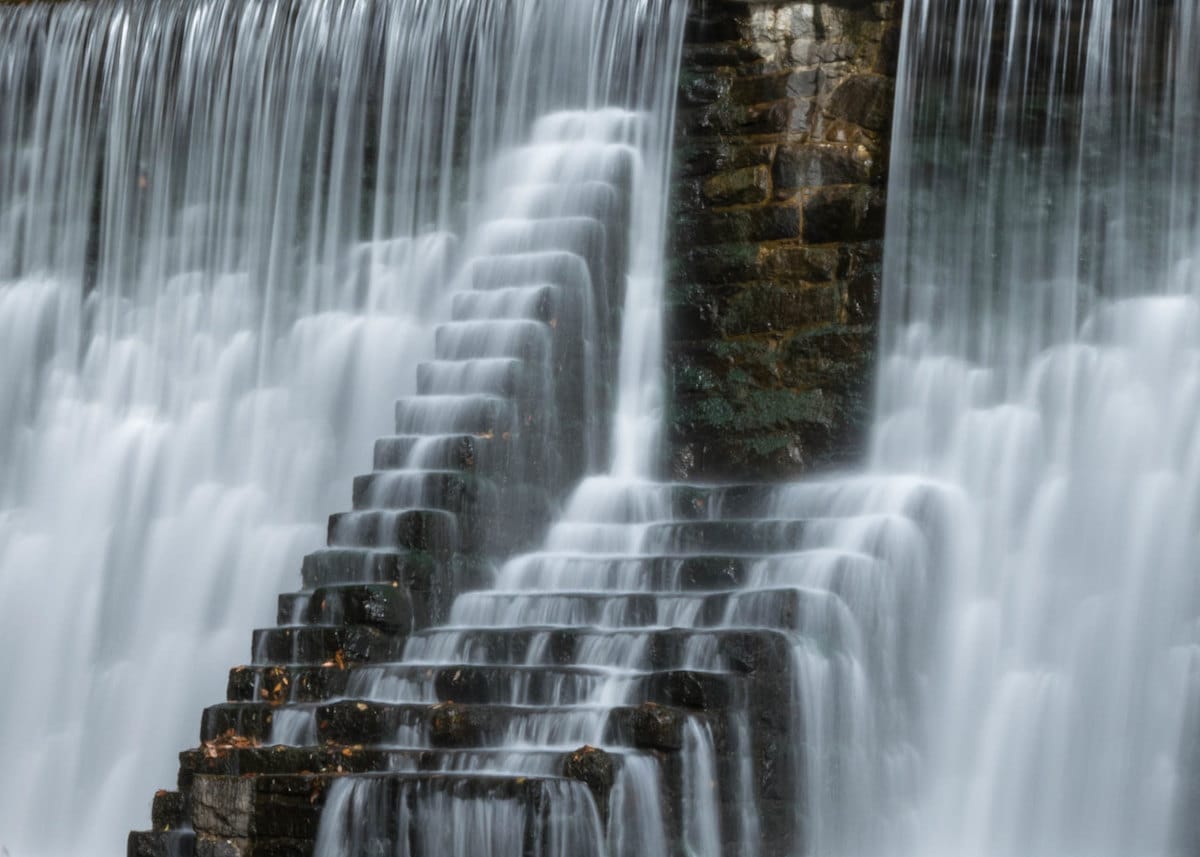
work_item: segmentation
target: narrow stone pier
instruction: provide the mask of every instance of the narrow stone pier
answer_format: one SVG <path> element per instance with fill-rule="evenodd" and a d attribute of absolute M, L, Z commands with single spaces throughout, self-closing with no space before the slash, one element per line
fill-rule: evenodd
<path fill-rule="evenodd" d="M 671 467 L 677 479 L 774 479 L 853 461 L 861 448 L 867 419 L 879 300 L 889 139 L 900 30 L 901 2 L 748 2 L 741 0 L 693 2 L 691 31 L 684 54 L 678 116 L 671 286 L 667 329 L 672 392 Z"/>

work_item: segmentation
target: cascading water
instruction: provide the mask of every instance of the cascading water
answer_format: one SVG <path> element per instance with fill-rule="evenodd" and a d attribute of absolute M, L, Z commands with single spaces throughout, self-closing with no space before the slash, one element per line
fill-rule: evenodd
<path fill-rule="evenodd" d="M 0 844 L 15 856 L 80 852 L 124 837 L 154 785 L 170 781 L 173 749 L 188 743 L 190 712 L 219 693 L 222 668 L 236 659 L 245 629 L 262 619 L 368 451 L 369 440 L 387 428 L 393 396 L 448 383 L 489 386 L 503 361 L 462 370 L 430 364 L 423 379 L 413 379 L 412 365 L 433 350 L 432 322 L 449 317 L 460 235 L 513 246 L 521 236 L 481 230 L 497 157 L 527 139 L 532 122 L 556 110 L 663 105 L 673 79 L 643 74 L 636 63 L 663 12 L 656 4 L 509 2 L 243 2 L 220 0 L 153 4 L 100 0 L 0 6 L 0 413 L 0 599 L 10 608 L 0 630 L 6 703 L 0 711 Z M 660 200 L 634 216 L 646 236 L 660 235 L 665 124 L 625 135 L 651 153 L 642 192 Z M 566 118 L 531 159 L 594 141 L 593 126 Z M 555 208 L 534 172 L 507 210 L 517 234 L 531 208 Z M 656 282 L 657 250 L 640 248 L 630 273 Z M 504 315 L 503 307 L 479 305 L 472 311 L 485 318 Z M 656 308 L 653 291 L 638 298 Z"/>
<path fill-rule="evenodd" d="M 0 842 L 14 856 L 78 853 L 128 827 L 249 624 L 318 536 L 397 395 L 394 431 L 374 445 L 376 471 L 355 480 L 353 511 L 334 516 L 328 546 L 304 559 L 305 592 L 283 598 L 280 627 L 256 634 L 255 664 L 236 672 L 230 690 L 246 694 L 205 712 L 204 737 L 215 756 L 233 756 L 222 736 L 320 751 L 347 710 L 377 717 L 369 776 L 340 776 L 324 799 L 317 853 L 972 855 L 971 857 L 1163 857 L 1200 847 L 1200 829 L 1188 809 L 1200 788 L 1200 634 L 1190 558 L 1196 554 L 1200 446 L 1200 13 L 1187 0 L 911 0 L 907 10 L 892 172 L 878 420 L 867 474 L 773 489 L 676 485 L 655 482 L 661 398 L 661 253 L 671 116 L 684 5 L 665 0 L 101 1 L 0 7 Z M 602 744 L 611 750 L 611 788 L 602 794 L 563 774 L 563 756 Z M 445 571 L 463 593 L 450 605 L 428 581 Z M 493 573 L 466 561 L 523 550 Z"/>
<path fill-rule="evenodd" d="M 875 581 L 873 599 L 898 586 L 910 592 L 887 610 L 915 646 L 892 682 L 875 670 L 862 704 L 885 751 L 862 769 L 892 781 L 882 793 L 865 793 L 846 824 L 820 825 L 814 853 L 1093 857 L 1192 853 L 1197 843 L 1194 819 L 1197 673 L 1198 428 L 1200 189 L 1200 60 L 1196 4 L 1111 1 L 918 2 L 908 4 L 893 146 L 878 405 L 870 478 L 781 491 L 775 505 L 794 514 L 806 507 L 901 515 L 923 524 L 935 508 L 943 526 L 922 529 L 934 557 L 921 576 Z"/>

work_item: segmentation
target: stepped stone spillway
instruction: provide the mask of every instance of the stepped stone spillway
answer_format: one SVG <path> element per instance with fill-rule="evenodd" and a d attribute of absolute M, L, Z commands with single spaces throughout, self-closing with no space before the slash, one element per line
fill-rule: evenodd
<path fill-rule="evenodd" d="M 605 415 L 613 409 L 633 169 L 629 147 L 617 142 L 569 166 L 570 181 L 514 188 L 513 213 L 479 225 L 447 321 L 434 331 L 434 359 L 416 366 L 417 395 L 396 402 L 396 433 L 375 442 L 375 471 L 353 481 L 353 510 L 330 517 L 327 547 L 304 558 L 304 591 L 280 597 L 278 626 L 254 633 L 252 664 L 231 671 L 227 702 L 204 712 L 199 749 L 182 753 L 179 790 L 155 798 L 155 831 L 130 835 L 130 855 L 345 853 L 407 847 L 413 855 L 475 848 L 487 853 L 791 854 L 807 837 L 813 789 L 838 791 L 811 765 L 800 696 L 816 677 L 854 649 L 854 623 L 838 596 L 810 583 L 877 571 L 887 558 L 823 547 L 833 520 L 775 518 L 765 489 L 591 479 L 576 492 L 566 515 L 546 533 L 556 504 L 607 455 Z M 423 832 L 466 823 L 466 841 Z M 479 812 L 447 812 L 445 802 L 481 805 Z M 819 242 L 860 240 L 855 228 Z M 546 119 L 542 131 L 553 135 L 560 120 Z M 836 740 L 816 753 L 839 752 Z"/>
<path fill-rule="evenodd" d="M 363 395 L 396 390 L 392 429 L 301 569 L 304 590 L 280 596 L 276 626 L 255 631 L 248 664 L 229 673 L 226 702 L 204 711 L 199 746 L 182 754 L 178 790 L 155 796 L 151 830 L 129 837 L 132 855 L 940 855 L 1003 857 L 1171 857 L 1195 853 L 1200 642 L 1196 583 L 1200 316 L 1196 201 L 1200 14 L 1189 0 L 912 0 L 901 66 L 882 371 L 867 475 L 765 488 L 703 481 L 802 473 L 858 451 L 879 292 L 884 178 L 901 3 L 704 0 L 690 10 L 677 131 L 684 142 L 671 219 L 662 210 L 682 3 L 651 0 L 270 0 L 74 1 L 0 11 L 0 138 L 0 603 L 14 605 L 0 629 L 13 703 L 0 710 L 0 853 L 80 853 L 94 842 L 160 739 L 129 711 L 169 709 L 200 648 L 219 650 L 232 590 L 303 541 L 325 481 L 348 482 L 342 447 L 384 421 L 362 415 Z M 674 266 L 661 263 L 663 231 L 675 232 Z"/>
<path fill-rule="evenodd" d="M 253 664 L 230 672 L 228 702 L 204 713 L 201 749 L 182 755 L 180 794 L 156 797 L 155 833 L 131 834 L 130 853 L 312 851 L 326 795 L 359 787 L 527 805 L 530 830 L 540 826 L 538 805 L 581 799 L 562 778 L 588 786 L 587 812 L 605 807 L 611 837 L 669 837 L 681 847 L 692 804 L 680 755 L 697 723 L 731 784 L 750 755 L 728 714 L 752 704 L 763 712 L 786 712 L 777 677 L 787 670 L 786 630 L 718 630 L 734 599 L 722 582 L 737 572 L 739 557 L 688 556 L 691 543 L 742 554 L 753 546 L 705 519 L 711 492 L 678 486 L 615 487 L 626 514 L 608 522 L 560 524 L 635 544 L 638 528 L 661 555 L 523 556 L 515 572 L 526 579 L 542 563 L 644 570 L 659 577 L 648 589 L 615 579 L 613 591 L 561 592 L 522 585 L 520 598 L 485 589 L 496 576 L 494 561 L 539 539 L 538 521 L 587 464 L 585 415 L 605 412 L 601 406 L 585 407 L 584 365 L 611 358 L 579 351 L 596 338 L 581 325 L 605 323 L 608 305 L 619 304 L 620 255 L 604 245 L 605 236 L 627 229 L 620 199 L 629 197 L 629 170 L 602 157 L 587 188 L 607 187 L 593 210 L 553 220 L 527 238 L 492 244 L 465 269 L 470 288 L 456 296 L 451 322 L 436 332 L 436 360 L 418 367 L 419 395 L 396 403 L 397 434 L 376 443 L 377 471 L 354 481 L 354 510 L 330 517 L 329 547 L 304 559 L 305 592 L 280 597 L 280 626 L 254 634 Z M 666 787 L 648 792 L 661 817 L 641 832 L 619 818 L 631 796 L 614 797 L 649 761 Z M 724 827 L 734 836 L 746 811 L 746 794 L 724 786 Z M 786 728 L 757 750 L 760 768 L 779 764 L 778 749 L 788 746 Z M 657 615 L 670 604 L 687 615 L 701 610 L 709 628 L 671 629 L 683 618 Z M 770 788 L 786 800 L 791 767 L 784 763 Z M 781 848 L 793 832 L 788 824 L 762 834 Z M 666 502 L 666 520 L 636 519 Z M 716 653 L 695 670 L 691 648 Z M 289 810 L 289 794 L 311 798 Z M 738 670 L 713 670 L 731 656 Z M 481 233 L 517 232 L 502 223 Z"/>

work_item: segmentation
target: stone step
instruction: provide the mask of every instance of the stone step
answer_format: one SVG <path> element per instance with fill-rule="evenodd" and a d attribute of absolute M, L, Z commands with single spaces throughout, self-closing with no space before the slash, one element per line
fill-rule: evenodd
<path fill-rule="evenodd" d="M 657 592 L 641 590 L 627 592 L 494 590 L 465 593 L 456 600 L 447 624 L 463 628 L 509 627 L 524 624 L 544 626 L 591 626 L 607 628 L 633 628 L 644 626 L 687 628 L 711 628 L 721 626 L 760 627 L 819 634 L 828 642 L 833 632 L 844 631 L 839 622 L 846 617 L 844 604 L 828 591 L 795 587 L 779 587 L 728 592 L 700 593 Z"/>
<path fill-rule="evenodd" d="M 538 252 L 508 253 L 478 256 L 467 262 L 463 271 L 463 280 L 468 288 L 476 290 L 490 290 L 550 284 L 586 295 L 592 290 L 592 275 L 585 258 L 579 254 L 561 250 L 550 250 Z"/>
<path fill-rule="evenodd" d="M 596 218 L 583 216 L 552 218 L 506 218 L 490 221 L 480 228 L 478 238 L 480 252 L 510 255 L 564 251 L 582 258 L 588 267 L 594 291 L 592 297 L 598 307 L 605 307 L 610 297 L 606 292 L 613 286 L 609 278 L 615 274 L 621 261 L 613 253 L 621 243 L 609 241 L 607 227 Z"/>
<path fill-rule="evenodd" d="M 479 394 L 525 400 L 547 387 L 547 375 L 544 366 L 537 371 L 530 371 L 524 361 L 508 357 L 460 360 L 439 360 L 422 362 L 417 365 L 417 394 L 425 396 Z"/>
<path fill-rule="evenodd" d="M 459 554 L 449 558 L 424 549 L 384 550 L 349 547 L 320 549 L 307 555 L 302 563 L 302 579 L 304 587 L 309 590 L 341 584 L 396 583 L 410 593 L 434 593 L 451 597 L 456 593 L 489 586 L 495 577 L 495 568 L 490 562 L 482 558 Z"/>
<path fill-rule="evenodd" d="M 158 790 L 153 797 L 151 814 L 153 831 L 158 832 L 178 831 L 187 824 L 186 799 L 184 794 L 180 791 Z"/>
<path fill-rule="evenodd" d="M 526 481 L 497 482 L 480 476 L 453 471 L 399 471 L 377 471 L 355 478 L 353 488 L 354 514 L 369 514 L 385 510 L 436 509 L 450 513 L 458 524 L 457 531 L 460 541 L 455 545 L 456 549 L 492 556 L 510 555 L 539 542 L 552 515 L 554 501 L 546 488 Z M 347 519 L 341 526 L 349 528 L 348 533 L 339 532 L 345 542 L 358 543 L 364 538 L 370 541 L 373 526 L 381 526 L 389 533 L 390 523 L 370 524 Z M 555 461 L 541 461 L 537 467 L 513 468 L 517 475 L 532 481 L 544 475 Z"/>
<path fill-rule="evenodd" d="M 735 589 L 745 585 L 756 559 L 744 556 L 695 555 L 670 555 L 648 556 L 639 554 L 607 555 L 537 552 L 516 557 L 505 563 L 498 575 L 497 585 L 513 589 L 530 589 L 560 586 L 564 588 L 698 592 Z"/>
<path fill-rule="evenodd" d="M 406 634 L 368 625 L 290 625 L 271 628 L 256 629 L 253 633 L 252 655 L 253 663 L 261 665 L 305 664 L 338 664 L 393 661 L 399 658 L 404 650 Z"/>
<path fill-rule="evenodd" d="M 520 744 L 569 750 L 585 742 L 650 750 L 674 751 L 683 747 L 685 719 L 690 716 L 703 718 L 720 750 L 726 737 L 722 722 L 696 712 L 652 704 L 614 707 L 599 705 L 516 706 L 512 705 L 443 703 L 391 703 L 346 699 L 334 702 L 289 706 L 314 712 L 319 743 L 358 746 L 387 745 L 439 748 L 507 747 Z M 224 741 L 252 747 L 270 740 L 273 722 L 279 709 L 265 702 L 231 702 L 208 707 L 203 714 L 200 740 L 210 746 Z"/>
<path fill-rule="evenodd" d="M 410 434 L 380 437 L 375 441 L 373 462 L 375 470 L 412 469 L 455 470 L 467 472 L 501 473 L 508 460 L 512 443 L 502 438 L 486 438 L 467 434 L 425 435 Z"/>
<path fill-rule="evenodd" d="M 247 666 L 231 669 L 227 690 L 228 702 L 312 703 L 344 696 L 366 699 L 402 699 L 409 702 L 526 705 L 575 705 L 593 700 L 602 692 L 603 698 L 634 703 L 648 702 L 716 713 L 742 698 L 744 677 L 718 672 L 691 670 L 674 670 L 652 673 L 576 667 L 540 667 L 405 663 L 329 666 Z"/>
<path fill-rule="evenodd" d="M 415 396 L 399 399 L 395 406 L 395 430 L 397 434 L 470 434 L 488 437 L 502 436 L 516 432 L 521 426 L 516 400 L 498 396 L 476 395 Z"/>
<path fill-rule="evenodd" d="M 514 775 L 564 775 L 572 756 L 584 748 L 564 751 L 535 748 L 480 748 L 370 747 L 358 745 L 336 745 L 301 747 L 281 745 L 259 746 L 224 746 L 217 740 L 204 747 L 180 752 L 180 779 L 188 784 L 195 775 L 242 777 L 246 776 L 315 773 L 372 773 L 377 772 L 418 773 L 485 771 Z M 611 753 L 604 751 L 614 768 L 620 768 L 626 755 L 639 751 L 616 747 Z"/>
<path fill-rule="evenodd" d="M 642 547 L 650 553 L 704 553 L 773 554 L 799 551 L 810 544 L 806 540 L 812 524 L 808 519 L 723 519 L 719 520 L 662 522 L 649 525 L 642 537 Z"/>
<path fill-rule="evenodd" d="M 654 672 L 676 670 L 730 671 L 736 674 L 753 674 L 762 669 L 773 675 L 785 675 L 790 668 L 792 650 L 799 640 L 789 632 L 757 628 L 688 629 L 684 628 L 611 629 L 588 627 L 500 627 L 496 628 L 435 628 L 412 634 L 405 652 L 408 659 L 430 662 L 539 666 L 593 666 Z"/>
<path fill-rule="evenodd" d="M 318 625 L 369 625 L 394 633 L 408 633 L 419 622 L 414 615 L 412 597 L 409 591 L 400 587 L 398 582 L 367 584 L 347 584 L 319 587 L 312 592 L 286 593 L 278 596 L 277 622 L 281 625 L 313 624 Z M 419 617 L 425 621 L 419 627 L 427 627 L 430 622 L 429 617 Z"/>
<path fill-rule="evenodd" d="M 324 819 L 326 824 L 341 821 L 346 827 L 337 834 L 347 854 L 389 854 L 403 823 L 408 857 L 440 857 L 453 851 L 453 841 L 465 838 L 482 854 L 535 855 L 552 813 L 566 813 L 569 819 L 584 811 L 592 814 L 590 824 L 596 824 L 594 803 L 585 782 L 560 776 L 520 777 L 472 772 L 305 773 L 239 777 L 196 775 L 193 780 L 192 822 L 199 842 L 214 854 L 238 854 L 230 846 L 240 841 L 253 841 L 253 855 L 310 854 L 327 805 L 332 813 L 361 810 L 361 817 Z M 478 809 L 457 813 L 465 802 L 478 803 Z"/>
<path fill-rule="evenodd" d="M 310 785 L 308 799 L 319 803 L 333 784 L 359 781 L 363 774 L 385 776 L 500 777 L 516 779 L 563 779 L 576 781 L 587 788 L 602 819 L 612 810 L 627 812 L 645 809 L 630 802 L 648 798 L 658 800 L 669 839 L 676 841 L 689 795 L 688 772 L 679 754 L 617 747 L 603 749 L 586 745 L 568 751 L 536 749 L 375 748 L 358 745 L 331 745 L 320 747 L 247 747 L 212 742 L 201 749 L 180 753 L 180 782 L 199 793 L 197 821 L 204 837 L 218 825 L 228 825 L 229 819 L 221 819 L 211 810 L 234 803 L 253 813 L 258 790 L 247 785 L 260 778 L 304 778 Z M 727 841 L 732 841 L 743 807 L 735 795 L 725 794 L 719 808 Z M 265 793 L 277 797 L 279 780 Z M 304 833 L 304 827 L 292 827 L 293 836 Z M 221 834 L 231 834 L 235 830 L 220 826 Z M 625 800 L 614 806 L 613 798 Z"/>
<path fill-rule="evenodd" d="M 814 549 L 794 553 L 758 556 L 741 554 L 643 555 L 637 554 L 600 556 L 591 554 L 542 552 L 526 554 L 507 561 L 497 577 L 497 587 L 518 590 L 561 588 L 566 589 L 642 590 L 664 592 L 700 592 L 739 589 L 749 586 L 766 587 L 815 580 L 837 585 L 839 581 L 865 579 L 880 567 L 881 561 L 867 554 L 827 549 Z"/>
<path fill-rule="evenodd" d="M 528 320 L 489 320 L 440 323 L 435 330 L 435 354 L 438 359 L 451 360 L 494 358 L 506 358 L 520 359 L 534 365 L 549 365 L 555 350 L 556 330 L 546 323 Z"/>
<path fill-rule="evenodd" d="M 126 857 L 193 857 L 196 853 L 196 835 L 190 830 L 178 831 L 134 831 L 127 836 Z"/>
<path fill-rule="evenodd" d="M 444 703 L 433 705 L 385 704 L 356 700 L 302 706 L 315 725 L 309 749 L 299 750 L 260 746 L 270 739 L 273 718 L 290 712 L 264 703 L 228 703 L 205 710 L 201 732 L 202 748 L 181 755 L 180 783 L 195 795 L 209 770 L 244 785 L 285 764 L 271 759 L 275 753 L 308 771 L 344 772 L 421 764 L 515 768 L 510 775 L 527 776 L 555 763 L 554 753 L 570 754 L 562 772 L 595 786 L 613 782 L 613 776 L 604 776 L 606 756 L 649 761 L 653 766 L 630 771 L 643 781 L 656 766 L 663 773 L 654 790 L 665 803 L 665 821 L 676 831 L 688 774 L 678 751 L 686 745 L 689 723 L 711 743 L 725 840 L 732 843 L 745 808 L 745 789 L 750 789 L 759 810 L 758 827 L 765 839 L 781 843 L 794 840 L 797 755 L 802 749 L 787 703 L 786 690 L 750 701 L 754 726 L 748 734 L 732 715 L 703 714 L 655 704 L 609 708 L 499 706 Z M 583 734 L 586 745 L 601 744 L 607 752 L 572 745 Z M 535 756 L 515 742 L 538 745 Z M 776 683 L 786 686 L 789 680 L 783 675 Z M 749 773 L 751 781 L 737 785 Z"/>
<path fill-rule="evenodd" d="M 355 477 L 351 494 L 354 510 L 425 508 L 440 509 L 473 519 L 480 514 L 495 514 L 499 503 L 499 491 L 495 483 L 483 477 L 452 470 L 401 470 L 397 471 L 379 471 Z"/>
<path fill-rule="evenodd" d="M 398 510 L 344 512 L 329 516 L 328 543 L 331 547 L 403 549 L 427 552 L 440 559 L 462 548 L 458 523 L 453 513 L 438 509 L 404 509 Z"/>
<path fill-rule="evenodd" d="M 558 327 L 565 296 L 575 294 L 553 284 L 532 284 L 487 290 L 470 290 L 457 293 L 452 297 L 451 310 L 451 321 L 531 320 L 543 323 L 553 328 Z M 571 303 L 578 305 L 578 295 Z"/>

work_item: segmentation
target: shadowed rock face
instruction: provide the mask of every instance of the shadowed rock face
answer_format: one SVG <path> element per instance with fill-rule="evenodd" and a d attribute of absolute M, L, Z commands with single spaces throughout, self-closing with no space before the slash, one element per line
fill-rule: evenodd
<path fill-rule="evenodd" d="M 679 103 L 668 356 L 672 408 L 669 433 L 676 478 L 778 478 L 845 462 L 858 454 L 867 413 L 878 304 L 884 218 L 884 195 L 901 3 L 753 3 L 720 0 L 695 5 L 684 61 Z"/>

